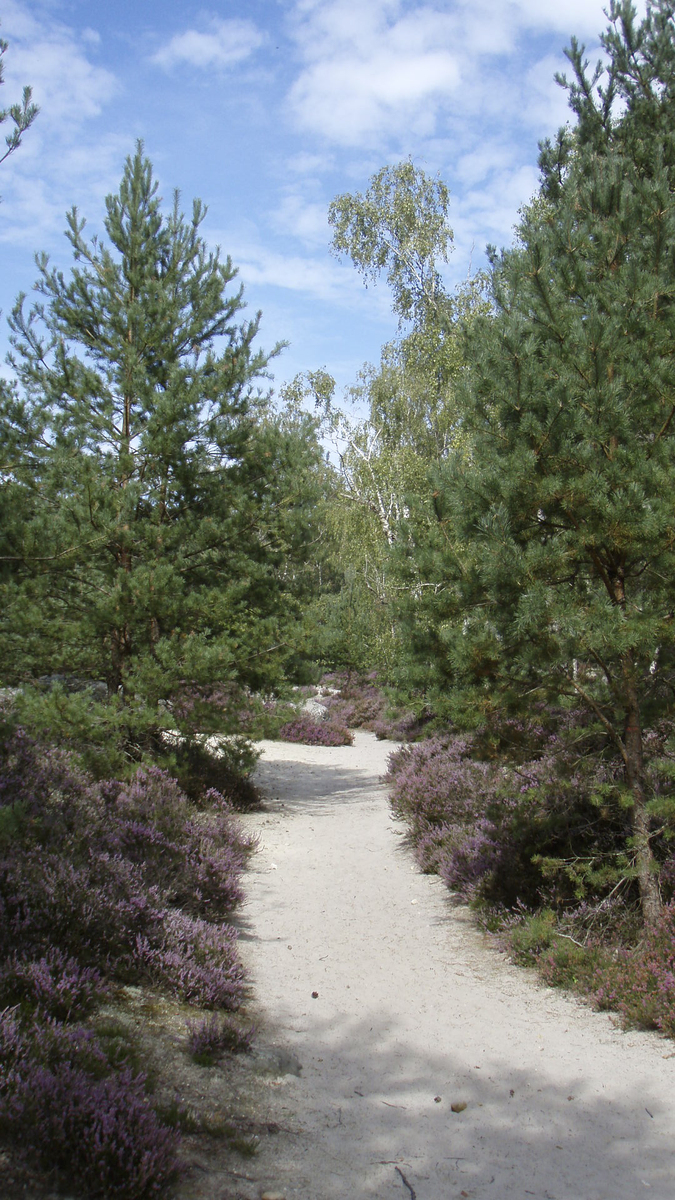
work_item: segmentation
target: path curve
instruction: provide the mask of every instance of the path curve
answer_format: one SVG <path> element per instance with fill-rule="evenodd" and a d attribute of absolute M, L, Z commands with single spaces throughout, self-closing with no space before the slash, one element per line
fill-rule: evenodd
<path fill-rule="evenodd" d="M 469 1197 L 473 1200 L 614 1200 L 674 1200 L 673 1135 L 675 1131 L 675 1045 L 652 1034 L 620 1031 L 611 1020 L 544 986 L 492 949 L 436 878 L 420 875 L 404 842 L 402 825 L 392 820 L 381 780 L 392 745 L 357 731 L 354 746 L 334 749 L 265 742 L 256 777 L 267 798 L 267 812 L 245 818 L 261 839 L 247 882 L 246 931 L 242 946 L 263 1020 L 261 1039 L 278 1048 L 280 1071 L 303 1070 L 269 1077 L 268 1098 L 280 1134 L 264 1141 L 256 1168 L 257 1196 L 269 1191 L 290 1200 L 452 1200 Z"/>

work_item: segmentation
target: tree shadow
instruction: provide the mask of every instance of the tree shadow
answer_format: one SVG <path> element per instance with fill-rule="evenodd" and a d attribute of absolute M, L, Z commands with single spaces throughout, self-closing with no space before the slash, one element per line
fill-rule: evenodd
<path fill-rule="evenodd" d="M 292 1084 L 291 1105 L 298 1110 L 303 1127 L 276 1149 L 279 1171 L 308 1186 L 312 1200 L 341 1200 L 347 1196 L 380 1198 L 415 1195 L 418 1200 L 452 1200 L 456 1197 L 491 1200 L 632 1200 L 644 1194 L 656 1200 L 671 1200 L 675 1192 L 675 1172 L 672 1147 L 672 1104 L 665 1104 L 663 1085 L 613 1078 L 591 1084 L 573 1070 L 558 1071 L 542 1057 L 542 1069 L 519 1067 L 484 1047 L 475 1047 L 469 1056 L 425 1049 L 392 1017 L 375 1020 L 369 1014 L 365 1019 L 317 1020 L 291 1046 L 303 1063 L 302 1079 Z M 462 1039 L 461 1014 L 454 1023 L 458 1042 Z M 314 1171 L 317 1159 L 325 1164 L 319 1178 Z"/>
<path fill-rule="evenodd" d="M 262 759 L 256 767 L 255 780 L 263 795 L 266 812 L 282 811 L 289 816 L 296 811 L 307 813 L 324 810 L 327 805 L 348 803 L 364 799 L 364 793 L 379 791 L 383 787 L 379 771 L 328 763 L 310 764 L 301 760 L 277 761 L 269 762 Z"/>

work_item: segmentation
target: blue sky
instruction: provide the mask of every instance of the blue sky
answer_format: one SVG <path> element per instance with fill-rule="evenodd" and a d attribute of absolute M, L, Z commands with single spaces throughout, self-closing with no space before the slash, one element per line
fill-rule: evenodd
<path fill-rule="evenodd" d="M 7 315 L 19 290 L 29 291 L 35 279 L 34 252 L 47 250 L 53 262 L 66 268 L 71 260 L 63 233 L 65 211 L 76 203 L 92 234 L 102 230 L 103 197 L 118 187 L 125 157 L 142 137 L 167 202 L 178 187 L 187 211 L 198 195 L 210 209 L 202 232 L 237 264 L 250 310 L 262 309 L 261 344 L 268 348 L 282 338 L 291 344 L 274 366 L 277 385 L 302 370 L 326 367 L 343 386 L 353 382 L 363 361 L 378 361 L 380 345 L 396 332 L 385 285 L 365 290 L 353 266 L 330 255 L 327 207 L 336 193 L 364 190 L 373 171 L 407 156 L 449 184 L 455 247 L 447 274 L 450 285 L 484 263 L 485 244 L 509 245 L 518 208 L 530 198 L 537 184 L 537 143 L 567 119 L 566 98 L 552 76 L 566 65 L 562 50 L 574 33 L 585 43 L 592 62 L 598 58 L 598 32 L 606 26 L 602 0 L 221 0 L 204 5 L 184 0 L 0 0 L 0 33 L 9 43 L 0 108 L 19 98 L 22 85 L 29 82 L 42 111 L 20 149 L 0 167 L 0 307 Z M 4 357 L 8 337 L 3 316 L 0 349 Z"/>

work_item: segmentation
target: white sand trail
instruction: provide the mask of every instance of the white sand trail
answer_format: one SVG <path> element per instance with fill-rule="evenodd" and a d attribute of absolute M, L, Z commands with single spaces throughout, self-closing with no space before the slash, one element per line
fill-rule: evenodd
<path fill-rule="evenodd" d="M 359 731 L 353 747 L 333 749 L 266 742 L 256 776 L 268 799 L 268 811 L 245 819 L 260 834 L 260 847 L 248 876 L 244 953 L 264 1020 L 262 1039 L 286 1049 L 302 1063 L 301 1076 L 287 1074 L 269 1084 L 273 1118 L 284 1128 L 279 1136 L 265 1141 L 255 1168 L 259 1196 L 267 1187 L 291 1200 L 409 1199 L 542 1200 L 674 1200 L 675 1045 L 652 1034 L 620 1032 L 611 1020 L 544 986 L 491 949 L 438 880 L 420 875 L 403 843 L 402 826 L 391 819 L 381 778 L 392 746 Z M 467 1104 L 458 1114 L 451 1104 Z"/>

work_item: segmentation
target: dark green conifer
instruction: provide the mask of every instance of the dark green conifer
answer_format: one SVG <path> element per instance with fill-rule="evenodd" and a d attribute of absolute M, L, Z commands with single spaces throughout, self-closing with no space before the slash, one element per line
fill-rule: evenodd
<path fill-rule="evenodd" d="M 673 584 L 675 574 L 675 7 L 671 0 L 656 0 L 639 26 L 629 3 L 612 4 L 605 44 L 608 71 L 590 74 L 576 42 L 568 52 L 575 78 L 567 85 L 578 124 L 541 149 L 541 192 L 523 217 L 514 248 L 492 259 L 493 315 L 475 321 L 468 343 L 469 368 L 463 399 L 465 446 L 437 477 L 437 546 L 419 547 L 417 567 L 439 586 L 426 592 L 420 651 L 451 687 L 493 703 L 567 695 L 589 707 L 622 761 L 633 818 L 633 855 L 646 919 L 654 918 L 660 903 L 650 847 L 650 796 L 644 768 L 644 725 L 672 713 L 675 655 Z"/>
<path fill-rule="evenodd" d="M 279 680 L 301 585 L 300 554 L 308 530 L 306 480 L 320 457 L 312 424 L 299 418 L 283 427 L 271 416 L 265 384 L 269 355 L 254 349 L 259 320 L 241 321 L 242 296 L 231 261 L 208 249 L 200 231 L 206 210 L 197 200 L 188 219 L 181 212 L 177 195 L 169 212 L 163 212 L 151 166 L 140 147 L 127 162 L 118 194 L 107 197 L 106 241 L 87 240 L 76 208 L 69 214 L 67 235 L 76 261 L 67 277 L 40 258 L 39 301 L 27 312 L 22 297 L 12 314 L 14 361 L 22 402 L 10 395 L 4 407 L 3 434 L 12 466 L 4 475 L 5 493 L 23 506 L 25 520 L 5 528 L 3 589 L 2 656 L 9 682 L 46 673 L 106 680 L 111 702 L 128 725 L 131 711 L 155 721 L 158 701 L 171 699 L 186 683 L 204 689 L 220 683 L 266 687 Z"/>

